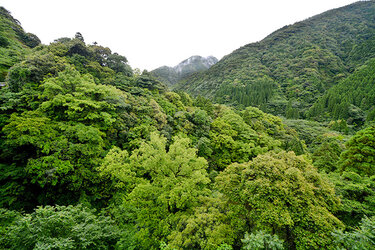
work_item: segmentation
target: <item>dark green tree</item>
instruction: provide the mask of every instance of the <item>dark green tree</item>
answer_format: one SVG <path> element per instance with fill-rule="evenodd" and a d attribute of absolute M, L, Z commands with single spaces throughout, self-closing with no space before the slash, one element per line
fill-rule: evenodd
<path fill-rule="evenodd" d="M 348 232 L 338 231 L 334 233 L 335 241 L 338 246 L 338 248 L 343 249 L 351 249 L 355 250 L 364 249 L 375 249 L 375 217 L 370 218 L 366 217 L 363 218 L 359 227 L 354 230 Z"/>
<path fill-rule="evenodd" d="M 126 58 L 127 57 L 122 56 L 117 53 L 114 53 L 109 55 L 106 61 L 106 66 L 107 66 L 116 72 L 120 72 L 124 74 L 125 75 L 130 76 L 132 75 L 132 71 L 130 67 L 127 63 L 128 62 Z"/>
<path fill-rule="evenodd" d="M 375 215 L 375 176 L 368 177 L 366 176 L 362 176 L 356 173 L 352 172 L 343 172 L 342 174 L 335 172 L 333 172 L 328 175 L 329 180 L 335 185 L 336 194 L 341 198 L 342 205 L 336 213 L 336 216 L 345 223 L 345 225 L 349 227 L 353 227 L 358 226 L 362 218 L 366 216 L 370 217 Z"/>
<path fill-rule="evenodd" d="M 337 140 L 333 138 L 334 139 L 327 139 L 320 145 L 315 149 L 312 155 L 313 164 L 317 167 L 319 171 L 324 171 L 328 173 L 337 170 L 339 167 L 340 154 L 341 154 L 343 150 L 343 146 L 341 146 Z"/>
<path fill-rule="evenodd" d="M 343 152 L 342 157 L 342 163 L 341 167 L 342 171 L 352 171 L 364 176 L 368 176 L 375 175 L 375 126 L 373 125 L 356 133 L 346 144 L 347 150 Z"/>
<path fill-rule="evenodd" d="M 79 32 L 76 32 L 75 37 L 75 39 L 77 39 L 81 41 L 81 42 L 85 42 L 84 41 L 83 35 Z"/>

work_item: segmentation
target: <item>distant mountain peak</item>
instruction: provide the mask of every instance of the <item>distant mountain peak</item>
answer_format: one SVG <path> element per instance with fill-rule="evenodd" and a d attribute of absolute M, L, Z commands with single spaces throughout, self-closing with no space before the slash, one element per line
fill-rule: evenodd
<path fill-rule="evenodd" d="M 203 57 L 198 55 L 194 55 L 184 60 L 177 65 L 173 67 L 163 66 L 151 71 L 152 74 L 160 80 L 164 82 L 169 86 L 172 86 L 180 80 L 194 73 L 203 71 L 208 69 L 212 66 L 218 62 L 218 59 L 213 56 Z"/>
<path fill-rule="evenodd" d="M 204 57 L 196 55 L 194 55 L 187 59 L 186 59 L 174 67 L 173 67 L 176 71 L 177 73 L 186 74 L 195 73 L 196 71 L 200 71 L 203 69 L 207 69 L 209 68 L 218 62 L 217 58 L 216 58 L 212 56 Z"/>

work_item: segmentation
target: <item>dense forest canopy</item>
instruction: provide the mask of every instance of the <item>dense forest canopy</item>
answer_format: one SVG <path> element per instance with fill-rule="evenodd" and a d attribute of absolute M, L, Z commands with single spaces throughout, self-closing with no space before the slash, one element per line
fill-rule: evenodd
<path fill-rule="evenodd" d="M 0 83 L 0 248 L 7 249 L 296 249 L 373 249 L 375 244 L 375 138 L 373 85 L 375 68 L 372 43 L 374 36 L 374 1 L 361 2 L 325 13 L 275 32 L 259 43 L 245 46 L 226 57 L 207 71 L 185 79 L 179 86 L 199 95 L 191 95 L 182 91 L 174 92 L 147 71 L 140 72 L 131 68 L 126 58 L 99 44 L 87 44 L 79 31 L 73 38 L 62 37 L 47 45 L 41 44 L 37 36 L 25 32 L 18 21 L 4 8 L 0 8 Z"/>

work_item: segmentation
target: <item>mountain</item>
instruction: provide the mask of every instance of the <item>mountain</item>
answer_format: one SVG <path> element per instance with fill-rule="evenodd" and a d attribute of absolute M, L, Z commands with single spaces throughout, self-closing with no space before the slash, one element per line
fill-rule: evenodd
<path fill-rule="evenodd" d="M 194 73 L 203 71 L 208 69 L 212 66 L 218 62 L 217 58 L 210 56 L 206 57 L 198 56 L 192 56 L 173 67 L 163 66 L 151 71 L 152 75 L 153 75 L 160 80 L 165 83 L 169 86 L 172 86 L 182 79 Z"/>
<path fill-rule="evenodd" d="M 375 57 L 375 1 L 361 1 L 350 5 L 328 11 L 292 25 L 286 26 L 274 32 L 259 42 L 248 44 L 236 50 L 222 59 L 207 71 L 195 74 L 181 81 L 177 85 L 176 90 L 184 90 L 194 95 L 202 95 L 210 98 L 217 102 L 238 106 L 259 106 L 262 110 L 276 114 L 285 115 L 285 111 L 288 106 L 298 111 L 298 116 L 303 118 L 313 103 L 329 89 L 350 74 L 369 59 Z"/>
<path fill-rule="evenodd" d="M 0 82 L 4 82 L 8 71 L 8 69 L 16 63 L 20 61 L 20 58 L 27 53 L 27 49 L 35 47 L 40 44 L 39 38 L 35 35 L 30 33 L 26 33 L 21 26 L 18 20 L 14 19 L 11 15 L 9 11 L 2 7 L 0 7 Z"/>

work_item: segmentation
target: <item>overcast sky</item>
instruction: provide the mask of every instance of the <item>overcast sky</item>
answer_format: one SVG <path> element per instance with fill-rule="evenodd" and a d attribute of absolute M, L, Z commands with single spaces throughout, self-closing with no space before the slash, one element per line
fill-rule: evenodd
<path fill-rule="evenodd" d="M 137 68 L 151 70 L 163 65 L 173 66 L 193 55 L 207 56 L 212 55 L 219 59 L 236 49 L 249 43 L 259 41 L 272 32 L 284 26 L 307 18 L 333 8 L 337 8 L 355 2 L 355 0 L 205 0 L 77 0 L 0 0 L 0 5 L 9 10 L 15 18 L 19 20 L 26 31 L 36 34 L 45 45 L 60 37 L 73 37 L 76 32 L 81 32 L 86 42 L 90 44 L 95 41 L 126 57 L 133 68 Z"/>

